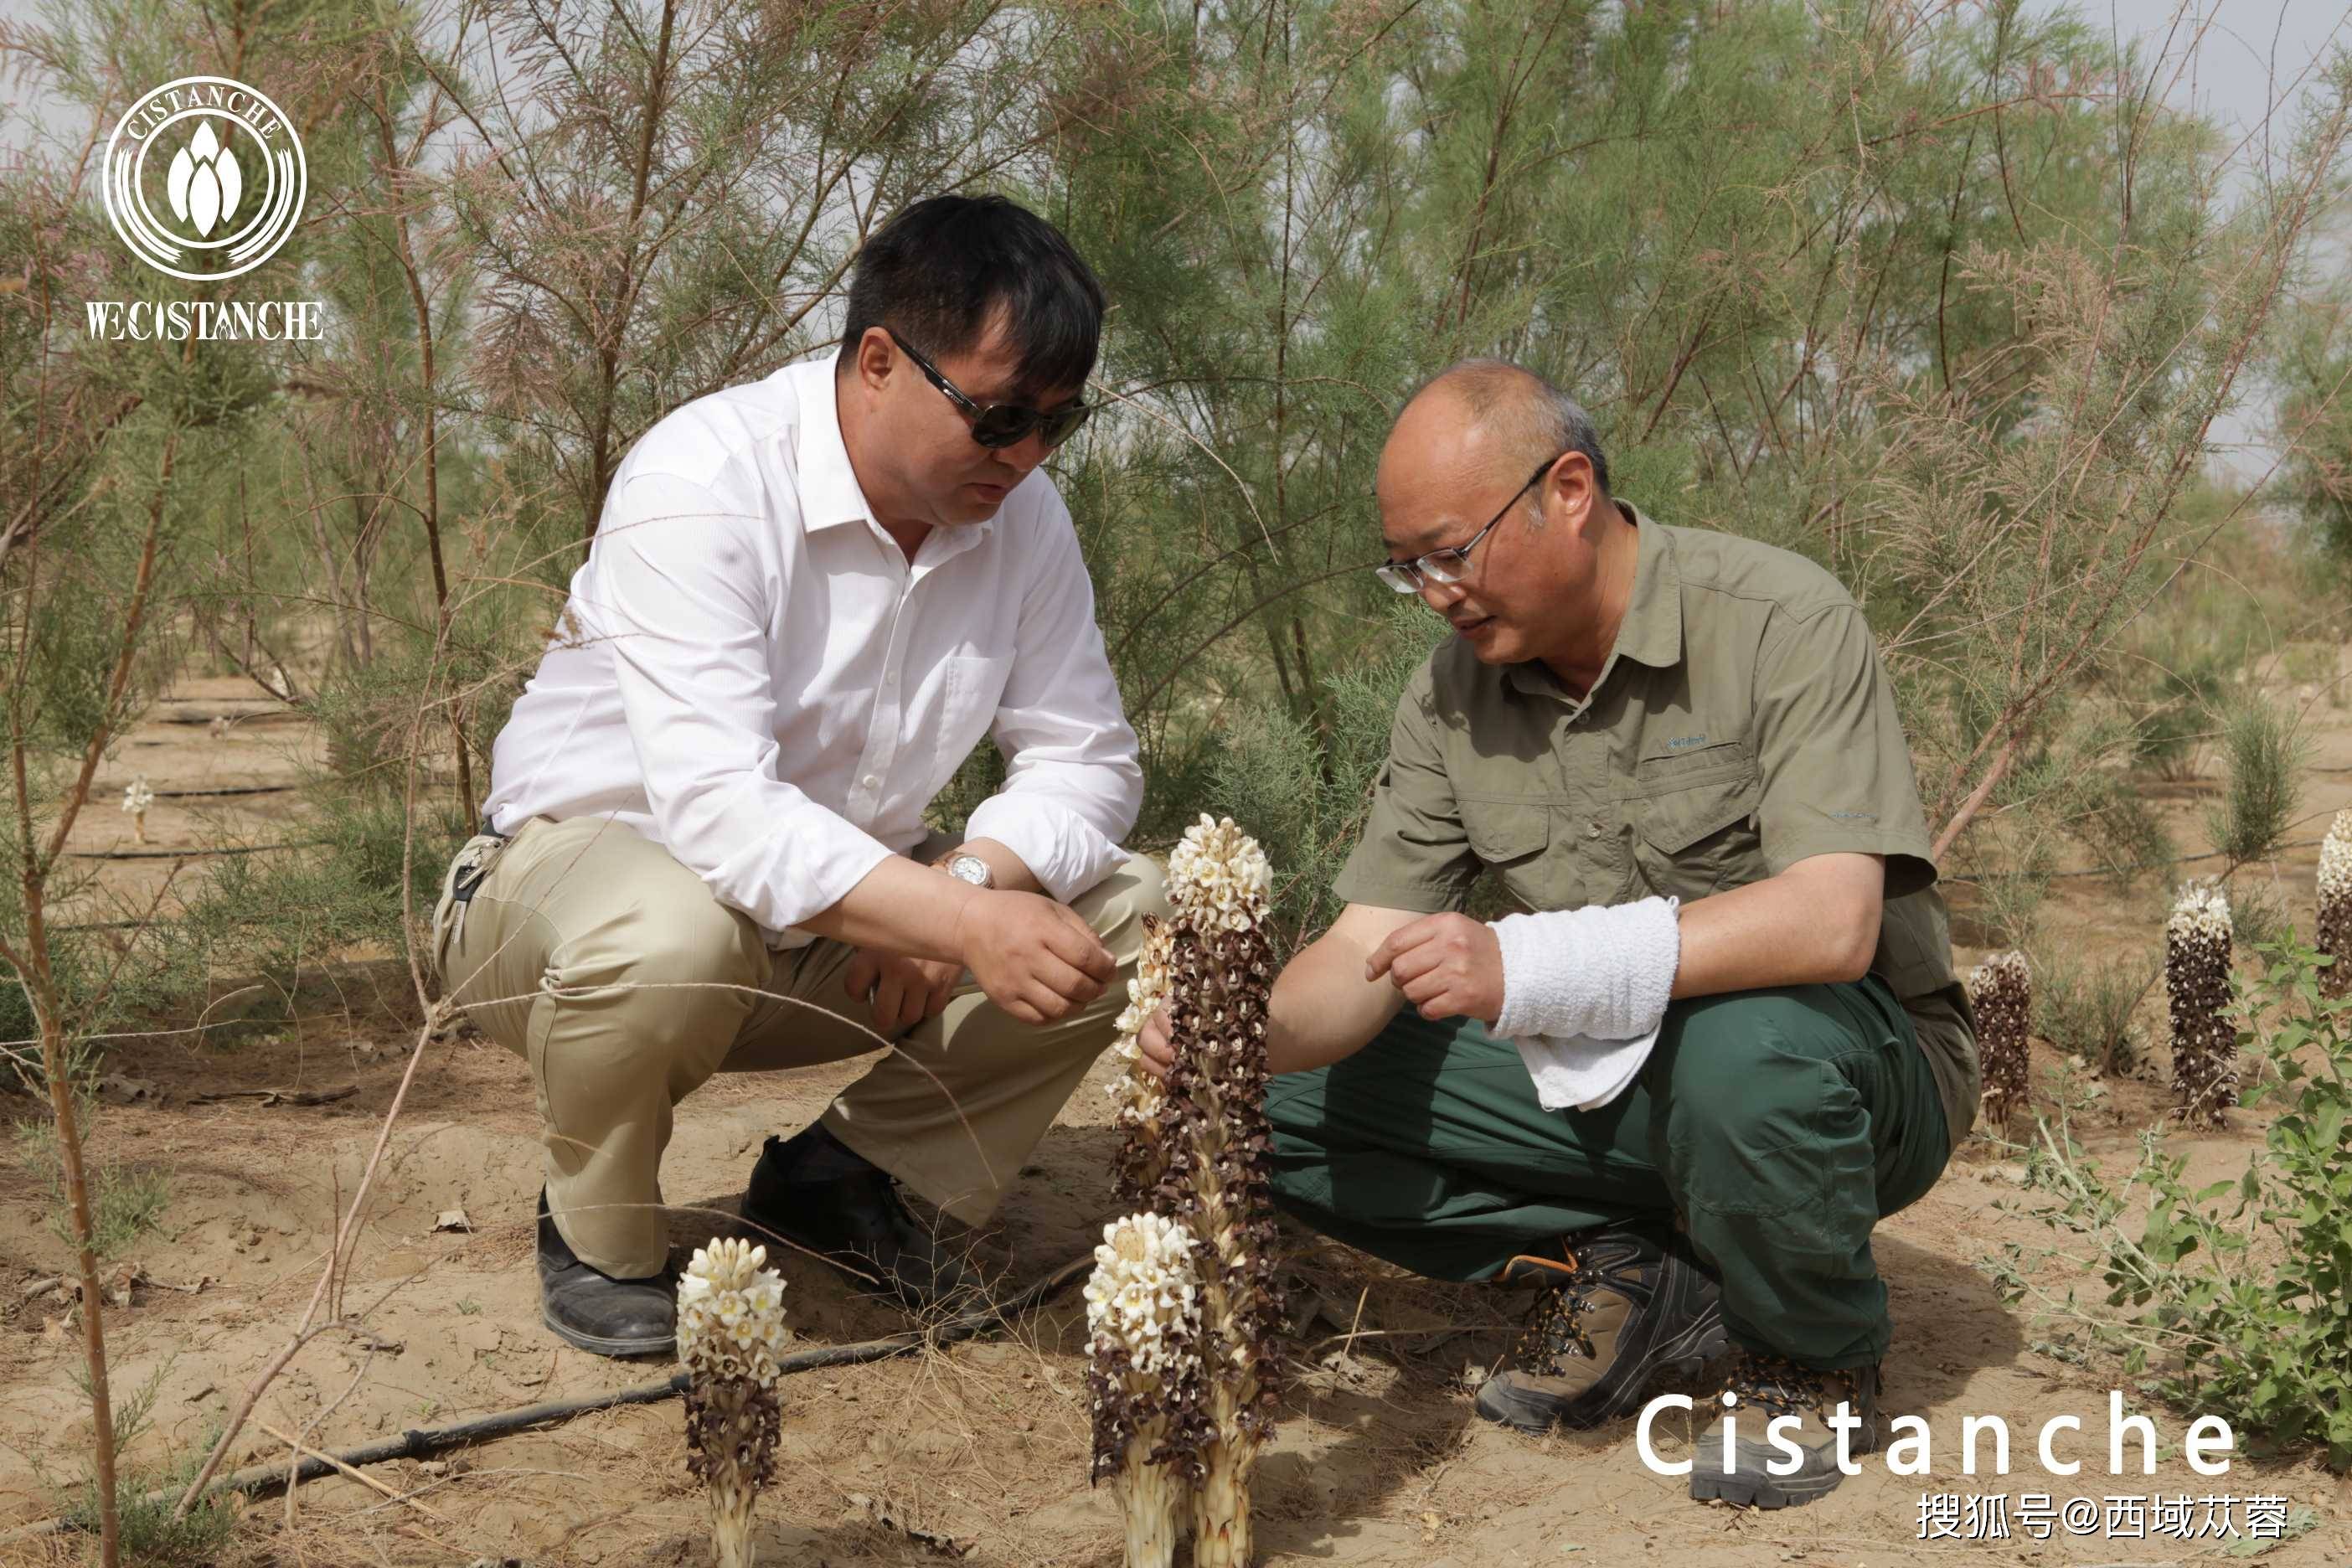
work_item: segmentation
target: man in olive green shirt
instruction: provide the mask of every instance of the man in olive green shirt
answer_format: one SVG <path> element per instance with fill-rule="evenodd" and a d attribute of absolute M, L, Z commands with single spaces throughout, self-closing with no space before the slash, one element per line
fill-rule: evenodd
<path fill-rule="evenodd" d="M 1277 979 L 1269 1011 L 1276 1201 L 1327 1233 L 1429 1276 L 1549 1285 L 1520 1362 L 1481 1390 L 1481 1414 L 1525 1429 L 1595 1425 L 1633 1412 L 1655 1373 L 1696 1370 L 1728 1340 L 1739 1426 L 1729 1468 L 1715 1430 L 1702 1438 L 1692 1494 L 1775 1507 L 1811 1500 L 1838 1483 L 1836 1415 L 1850 1411 L 1849 1455 L 1876 1446 L 1876 1367 L 1892 1332 L 1869 1242 L 1874 1222 L 1923 1194 L 1972 1121 L 1978 1089 L 1972 1021 L 1957 982 L 1909 754 L 1867 622 L 1834 578 L 1799 556 L 1724 533 L 1667 526 L 1613 498 L 1591 421 L 1564 394 L 1517 367 L 1475 361 L 1443 374 L 1405 407 L 1382 455 L 1377 482 L 1391 586 L 1417 593 L 1456 628 L 1403 692 L 1367 828 L 1338 883 L 1346 910 Z M 1529 912 L 1486 924 L 1460 912 L 1484 868 Z M 1164 1020 L 1144 1036 L 1146 1057 L 1165 1060 Z"/>

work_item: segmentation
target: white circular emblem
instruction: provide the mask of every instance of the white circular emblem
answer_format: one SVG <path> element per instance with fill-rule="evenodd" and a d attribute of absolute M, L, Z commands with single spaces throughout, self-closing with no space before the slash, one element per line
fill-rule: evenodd
<path fill-rule="evenodd" d="M 235 278 L 262 264 L 285 243 L 302 210 L 308 183 L 305 154 L 289 120 L 267 95 L 231 79 L 201 76 L 180 79 L 143 95 L 121 120 L 109 141 L 102 173 L 103 198 L 114 230 L 134 255 L 163 272 L 195 282 Z"/>

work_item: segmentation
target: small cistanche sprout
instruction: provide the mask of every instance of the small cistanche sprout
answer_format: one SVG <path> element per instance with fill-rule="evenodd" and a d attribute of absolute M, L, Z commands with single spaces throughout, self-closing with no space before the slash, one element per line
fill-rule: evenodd
<path fill-rule="evenodd" d="M 2223 1110 L 2235 1100 L 2236 1029 L 2229 1013 L 2233 926 L 2228 901 L 2219 885 L 2192 881 L 2184 888 L 2167 922 L 2166 980 L 2172 1038 L 2176 1118 L 2195 1126 L 2224 1126 Z"/>
<path fill-rule="evenodd" d="M 755 1559 L 751 1530 L 756 1494 L 771 1480 L 781 1426 L 779 1362 L 790 1342 L 782 1309 L 783 1279 L 765 1267 L 765 1248 L 739 1239 L 718 1239 L 695 1251 L 679 1281 L 676 1331 L 677 1353 L 690 1378 L 686 1403 L 690 1472 L 708 1488 L 712 1510 L 715 1556 L 719 1568 L 750 1568 Z"/>
<path fill-rule="evenodd" d="M 2030 973 L 2023 953 L 2012 951 L 1994 955 L 1972 970 L 1968 986 L 1976 1020 L 1982 1072 L 1981 1110 L 1987 1131 L 1997 1135 L 2003 1131 L 2011 1113 L 2026 1104 L 2028 1097 L 2028 1039 L 2031 1013 Z"/>
<path fill-rule="evenodd" d="M 142 776 L 137 778 L 126 787 L 120 809 L 131 816 L 136 842 L 144 846 L 147 840 L 144 825 L 147 813 L 154 804 L 155 795 Z"/>

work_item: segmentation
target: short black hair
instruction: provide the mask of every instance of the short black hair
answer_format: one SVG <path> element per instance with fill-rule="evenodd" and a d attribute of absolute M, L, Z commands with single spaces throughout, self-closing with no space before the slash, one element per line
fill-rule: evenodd
<path fill-rule="evenodd" d="M 940 195 L 920 200 L 897 214 L 866 241 L 855 264 L 841 347 L 845 366 L 868 328 L 883 326 L 929 359 L 961 353 L 976 345 L 998 306 L 1005 308 L 1019 355 L 1018 390 L 1030 395 L 1083 384 L 1097 359 L 1106 297 L 1090 269 L 1055 226 L 1003 195 Z"/>

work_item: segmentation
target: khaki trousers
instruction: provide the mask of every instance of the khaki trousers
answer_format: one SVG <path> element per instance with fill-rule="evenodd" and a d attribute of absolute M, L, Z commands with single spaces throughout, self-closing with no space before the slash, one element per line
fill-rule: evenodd
<path fill-rule="evenodd" d="M 842 992 L 852 947 L 829 940 L 771 953 L 751 918 L 718 903 L 699 879 L 636 831 L 602 818 L 538 819 L 501 845 L 461 919 L 453 919 L 454 864 L 434 919 L 434 951 L 445 990 L 488 1036 L 529 1062 L 542 1125 L 548 1203 L 563 1238 L 583 1260 L 615 1278 L 651 1276 L 665 1265 L 668 1243 L 658 1172 L 677 1103 L 719 1070 L 763 1070 L 819 1065 L 886 1049 L 865 1006 Z M 991 1003 L 967 974 L 942 1014 L 905 1030 L 866 1074 L 836 1098 L 820 1120 L 844 1143 L 957 1219 L 982 1222 L 1113 1033 L 1142 944 L 1141 915 L 1169 910 L 1158 866 L 1137 856 L 1070 904 L 1110 949 L 1119 971 L 1096 1001 L 1053 1024 L 1026 1026 Z M 927 862 L 961 840 L 935 833 L 913 852 Z"/>

